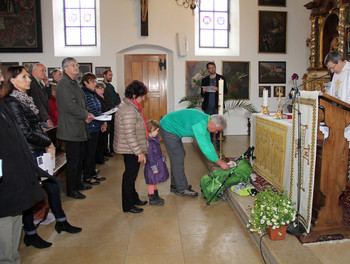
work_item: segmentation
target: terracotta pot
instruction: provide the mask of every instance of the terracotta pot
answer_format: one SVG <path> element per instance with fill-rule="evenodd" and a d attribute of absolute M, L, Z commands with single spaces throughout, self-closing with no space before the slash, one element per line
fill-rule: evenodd
<path fill-rule="evenodd" d="M 285 226 L 274 229 L 272 229 L 272 226 L 269 226 L 267 229 L 267 233 L 268 233 L 271 240 L 284 240 L 285 238 L 286 233 L 288 225 L 285 225 Z"/>

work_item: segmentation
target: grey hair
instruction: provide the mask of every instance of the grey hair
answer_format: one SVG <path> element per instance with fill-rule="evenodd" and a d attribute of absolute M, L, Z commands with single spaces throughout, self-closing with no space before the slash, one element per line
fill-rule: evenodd
<path fill-rule="evenodd" d="M 223 127 L 223 129 L 225 129 L 227 125 L 226 119 L 221 115 L 215 114 L 213 115 L 211 115 L 210 120 L 214 123 L 217 128 L 219 127 Z"/>
<path fill-rule="evenodd" d="M 328 63 L 331 62 L 335 64 L 338 64 L 339 59 L 341 61 L 345 61 L 344 57 L 342 55 L 335 51 L 330 51 L 332 52 L 329 52 L 326 56 L 324 60 L 324 64 L 326 67 Z"/>
<path fill-rule="evenodd" d="M 71 57 L 66 57 L 68 58 L 63 59 L 62 63 L 62 67 L 63 69 L 67 67 L 68 67 L 69 63 L 73 61 L 73 62 L 77 63 L 77 60 L 75 58 Z"/>
<path fill-rule="evenodd" d="M 38 62 L 40 63 L 35 63 L 32 68 L 31 73 L 33 73 L 33 72 L 39 65 L 43 65 L 45 67 L 42 63 Z"/>

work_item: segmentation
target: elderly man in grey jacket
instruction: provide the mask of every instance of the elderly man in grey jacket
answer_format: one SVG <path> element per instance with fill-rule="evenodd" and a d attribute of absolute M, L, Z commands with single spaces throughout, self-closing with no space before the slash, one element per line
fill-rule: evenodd
<path fill-rule="evenodd" d="M 57 134 L 57 138 L 61 139 L 65 141 L 65 146 L 67 162 L 66 169 L 66 186 L 67 196 L 77 199 L 83 199 L 87 197 L 78 191 L 88 189 L 88 187 L 83 185 L 81 180 L 82 172 L 82 165 L 84 150 L 84 143 L 88 138 L 87 124 L 91 122 L 95 117 L 87 111 L 85 96 L 76 79 L 79 73 L 79 66 L 75 58 L 69 57 L 62 60 L 62 67 L 64 71 L 62 79 L 59 80 L 56 90 L 56 98 L 59 115 L 58 117 Z"/>

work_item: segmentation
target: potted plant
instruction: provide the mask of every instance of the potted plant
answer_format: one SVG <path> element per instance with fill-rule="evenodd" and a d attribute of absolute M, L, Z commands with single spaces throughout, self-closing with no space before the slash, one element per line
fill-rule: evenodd
<path fill-rule="evenodd" d="M 256 232 L 261 235 L 266 231 L 270 236 L 271 240 L 280 240 L 284 239 L 287 227 L 295 220 L 296 215 L 296 211 L 294 207 L 295 203 L 290 200 L 285 194 L 273 191 L 269 185 L 266 190 L 262 192 L 258 193 L 255 199 L 254 205 L 251 209 L 251 213 L 248 221 L 247 228 L 252 232 Z"/>

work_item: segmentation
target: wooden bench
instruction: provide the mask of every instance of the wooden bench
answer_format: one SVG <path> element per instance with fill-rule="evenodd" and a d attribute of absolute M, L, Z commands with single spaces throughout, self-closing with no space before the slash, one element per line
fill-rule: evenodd
<path fill-rule="evenodd" d="M 65 169 L 66 163 L 66 154 L 64 148 L 64 141 L 61 140 L 56 138 L 57 126 L 46 131 L 47 134 L 51 140 L 54 145 L 56 149 L 56 154 L 54 174 L 56 176 Z"/>

